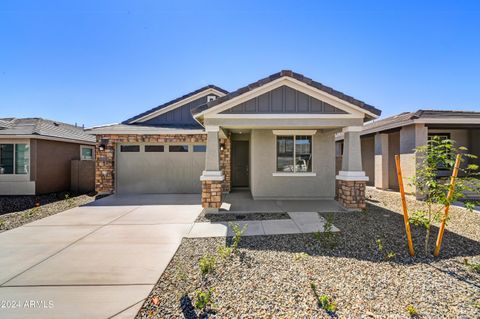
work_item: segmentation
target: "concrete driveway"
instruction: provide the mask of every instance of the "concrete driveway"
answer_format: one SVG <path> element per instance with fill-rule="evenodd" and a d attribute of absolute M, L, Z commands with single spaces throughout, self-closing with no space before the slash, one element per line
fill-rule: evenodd
<path fill-rule="evenodd" d="M 199 195 L 131 195 L 127 196 L 111 196 L 97 201 L 89 205 L 72 209 L 0 234 L 0 318 L 133 318 L 175 253 L 183 236 L 189 232 L 201 210 Z"/>

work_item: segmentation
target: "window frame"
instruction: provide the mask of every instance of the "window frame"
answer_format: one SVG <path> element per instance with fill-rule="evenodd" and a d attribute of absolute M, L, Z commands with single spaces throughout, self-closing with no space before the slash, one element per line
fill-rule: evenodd
<path fill-rule="evenodd" d="M 0 174 L 0 177 L 17 176 L 30 176 L 31 170 L 31 145 L 30 140 L 12 140 L 6 139 L 8 140 L 2 140 L 1 139 L 0 144 L 8 144 L 13 145 L 13 169 L 11 174 Z M 21 145 L 19 144 L 26 145 L 28 149 L 28 162 L 27 173 L 16 173 L 16 166 L 17 168 L 16 157 L 16 145 Z"/>
<path fill-rule="evenodd" d="M 291 134 L 286 133 L 282 134 L 281 132 L 275 133 L 275 150 L 274 154 L 275 166 L 275 172 L 272 173 L 272 176 L 316 176 L 315 167 L 315 163 L 313 154 L 314 152 L 314 137 L 315 133 L 312 133 L 299 131 Z M 311 146 L 310 144 L 311 150 L 310 149 L 311 156 L 311 171 L 307 172 L 300 172 L 296 171 L 295 159 L 296 157 L 296 136 L 311 136 Z M 293 144 L 294 148 L 293 153 L 294 166 L 294 171 L 290 172 L 278 171 L 278 138 L 281 137 L 293 137 Z"/>
<path fill-rule="evenodd" d="M 80 160 L 95 160 L 95 147 L 90 145 L 80 145 Z M 91 159 L 87 159 L 83 157 L 83 150 L 84 148 L 91 149 L 92 151 L 92 157 Z"/>

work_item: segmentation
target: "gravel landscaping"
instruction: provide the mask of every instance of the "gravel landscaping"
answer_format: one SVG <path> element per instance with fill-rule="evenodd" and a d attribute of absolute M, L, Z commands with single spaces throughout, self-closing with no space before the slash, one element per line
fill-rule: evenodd
<path fill-rule="evenodd" d="M 418 312 L 417 318 L 480 318 L 480 273 L 472 265 L 480 262 L 480 214 L 455 207 L 451 207 L 451 215 L 444 238 L 441 258 L 434 258 L 423 254 L 424 230 L 413 226 L 412 233 L 417 257 L 409 257 L 406 242 L 399 193 L 378 191 L 368 188 L 368 208 L 363 212 L 334 213 L 333 224 L 341 230 L 340 234 L 332 235 L 335 246 L 327 245 L 325 238 L 316 234 L 307 234 L 243 237 L 236 253 L 227 258 L 219 257 L 218 247 L 226 245 L 225 238 L 184 239 L 177 252 L 138 314 L 136 318 L 193 318 L 204 317 L 193 306 L 197 300 L 195 290 L 205 287 L 213 287 L 213 308 L 215 313 L 209 313 L 210 318 L 411 318 L 406 308 L 410 306 Z M 217 256 L 215 268 L 202 279 L 198 260 L 206 254 Z M 315 294 L 324 296 L 337 306 L 336 312 L 328 312 L 320 307 Z M 419 205 L 413 198 L 408 198 L 408 204 L 411 212 Z M 431 241 L 432 251 L 438 228 L 434 227 Z M 466 258 L 470 266 L 465 265 Z"/>
<path fill-rule="evenodd" d="M 197 217 L 196 222 L 211 222 L 234 221 L 259 220 L 271 220 L 286 219 L 290 219 L 289 215 L 285 212 L 271 213 L 205 213 L 205 210 Z"/>
<path fill-rule="evenodd" d="M 0 196 L 0 232 L 15 228 L 27 223 L 64 211 L 71 208 L 86 204 L 95 200 L 97 196 L 91 195 L 82 195 L 70 197 L 67 193 L 53 193 L 49 194 L 36 196 Z"/>

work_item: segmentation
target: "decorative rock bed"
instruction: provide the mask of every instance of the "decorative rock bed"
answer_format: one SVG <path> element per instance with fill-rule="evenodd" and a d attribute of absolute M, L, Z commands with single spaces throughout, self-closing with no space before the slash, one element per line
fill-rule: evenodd
<path fill-rule="evenodd" d="M 336 247 L 330 248 L 315 234 L 242 237 L 237 254 L 226 260 L 218 256 L 217 249 L 231 240 L 222 238 L 185 239 L 138 314 L 136 318 L 198 318 L 200 312 L 194 309 L 195 292 L 202 284 L 198 263 L 199 258 L 206 254 L 217 255 L 215 271 L 207 276 L 209 285 L 214 288 L 213 301 L 216 314 L 211 314 L 209 318 L 331 318 L 329 314 L 319 306 L 311 287 L 313 282 L 319 295 L 326 294 L 337 304 L 336 315 L 340 318 L 410 318 L 405 307 L 412 305 L 418 312 L 421 318 L 480 318 L 480 274 L 464 263 L 465 258 L 471 263 L 480 263 L 480 223 L 478 214 L 456 207 L 451 207 L 451 216 L 444 239 L 441 259 L 423 255 L 424 230 L 413 226 L 412 233 L 417 255 L 414 259 L 408 256 L 399 194 L 367 189 L 367 209 L 363 212 L 335 213 L 333 222 L 342 232 L 335 236 Z M 407 201 L 412 211 L 419 205 L 412 197 Z M 383 247 L 380 251 L 378 239 Z M 436 236 L 437 227 L 432 233 Z"/>
<path fill-rule="evenodd" d="M 271 213 L 228 213 L 230 212 L 224 213 L 205 213 L 205 209 L 197 218 L 196 222 L 220 222 L 224 221 L 227 222 L 232 221 L 255 220 L 271 220 L 286 219 L 290 219 L 289 215 L 285 212 Z"/>

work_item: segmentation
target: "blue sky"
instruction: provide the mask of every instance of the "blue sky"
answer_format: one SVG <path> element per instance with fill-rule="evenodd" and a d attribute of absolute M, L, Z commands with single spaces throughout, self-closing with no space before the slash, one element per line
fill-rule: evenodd
<path fill-rule="evenodd" d="M 480 110 L 480 3 L 476 1 L 231 1 L 47 1 L 1 0 L 0 5 L 0 117 L 10 116 L 21 117 L 36 116 L 89 126 L 121 121 L 207 84 L 215 84 L 230 91 L 283 69 L 291 69 L 382 109 L 384 116 L 424 108 Z"/>

